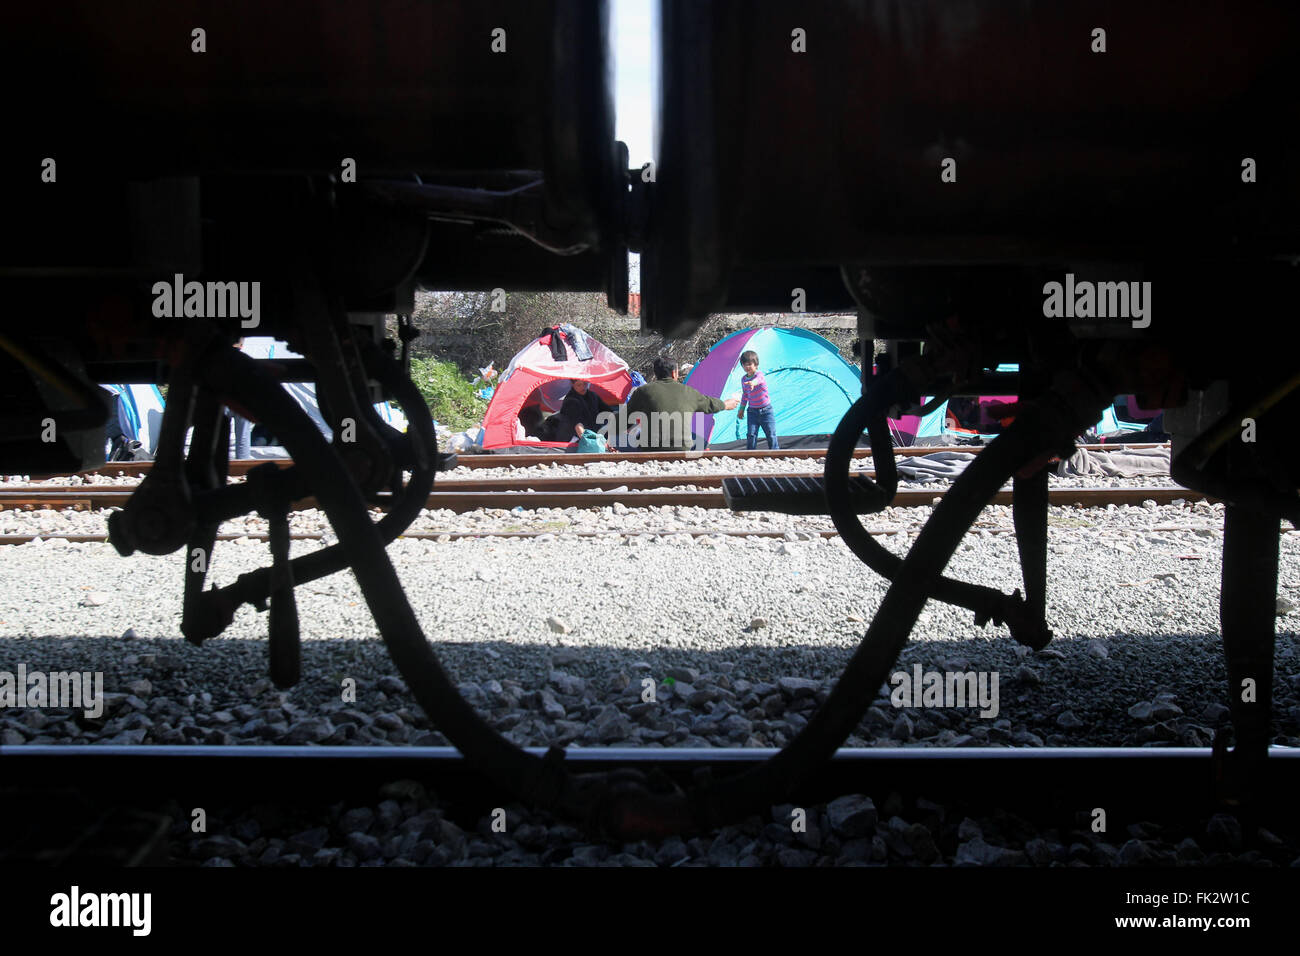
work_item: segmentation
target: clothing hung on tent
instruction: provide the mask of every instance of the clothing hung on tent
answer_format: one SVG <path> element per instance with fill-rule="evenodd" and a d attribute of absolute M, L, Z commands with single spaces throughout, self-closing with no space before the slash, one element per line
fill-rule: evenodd
<path fill-rule="evenodd" d="M 482 448 L 486 451 L 535 451 L 548 448 L 564 448 L 576 439 L 576 435 L 561 436 L 544 434 L 546 417 L 560 412 L 576 378 L 589 382 L 589 392 L 606 406 L 615 407 L 623 403 L 632 388 L 632 378 L 626 363 L 616 354 L 594 338 L 574 328 L 580 335 L 571 335 L 572 349 L 565 347 L 563 329 L 559 326 L 545 329 L 513 357 L 500 377 L 484 418 Z M 562 350 L 563 358 L 555 357 Z M 581 358 L 584 352 L 591 358 Z"/>

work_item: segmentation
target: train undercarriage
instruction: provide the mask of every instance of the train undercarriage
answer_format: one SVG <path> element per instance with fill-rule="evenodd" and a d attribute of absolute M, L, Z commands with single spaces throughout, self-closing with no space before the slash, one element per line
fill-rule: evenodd
<path fill-rule="evenodd" d="M 299 679 L 298 585 L 351 568 L 399 671 L 432 722 L 483 772 L 522 798 L 626 839 L 712 827 L 778 801 L 853 732 L 930 598 L 961 605 L 1036 649 L 1052 639 L 1047 613 L 1047 460 L 1067 449 L 1119 393 L 1166 412 L 1175 481 L 1227 503 L 1221 609 L 1235 740 L 1216 740 L 1223 799 L 1249 799 L 1268 753 L 1279 527 L 1300 517 L 1300 458 L 1290 425 L 1300 419 L 1300 329 L 1290 316 L 1300 290 L 1300 134 L 1286 121 L 1300 87 L 1300 12 L 1264 2 L 1186 12 L 1170 27 L 1173 4 L 840 3 L 809 11 L 774 2 L 663 3 L 659 154 L 650 177 L 613 137 L 603 4 L 561 1 L 411 8 L 386 0 L 341 9 L 162 6 L 127 29 L 93 2 L 13 13 L 9 36 L 23 40 L 0 64 L 9 88 L 29 89 L 12 117 L 3 173 L 7 228 L 0 244 L 0 440 L 6 473 L 70 473 L 102 464 L 106 405 L 95 382 L 152 381 L 169 386 L 161 439 L 150 475 L 109 527 L 119 553 L 185 554 L 182 632 L 194 644 L 218 637 L 243 603 L 267 610 L 271 678 L 283 688 Z M 572 776 L 558 747 L 539 760 L 514 746 L 476 715 L 434 657 L 384 550 L 417 516 L 443 463 L 426 406 L 406 374 L 414 289 L 605 291 L 610 309 L 626 313 L 628 251 L 642 254 L 643 327 L 677 337 L 721 311 L 857 311 L 860 339 L 886 342 L 886 354 L 837 433 L 826 462 L 825 505 L 847 545 L 892 585 L 835 691 L 791 745 L 761 768 L 685 790 L 629 772 Z M 898 487 L 886 419 L 922 401 L 985 393 L 999 363 L 1018 362 L 1016 419 L 955 483 L 904 560 L 891 556 L 864 529 L 858 515 L 887 507 Z M 1023 575 L 1011 594 L 943 577 L 947 561 L 987 501 L 1010 479 Z M 219 523 L 254 511 L 270 521 L 270 566 L 222 588 L 204 588 Z M 293 455 L 294 467 L 255 469 L 244 484 L 226 483 L 228 408 L 269 425 Z M 339 543 L 290 560 L 288 512 L 310 496 L 328 513 Z M 871 436 L 878 472 L 866 505 L 847 491 L 851 453 L 863 431 Z M 258 363 L 231 346 L 250 332 L 285 339 L 305 361 Z M 332 443 L 279 388 L 288 379 L 315 381 Z M 373 414 L 378 397 L 401 404 L 412 427 L 400 434 Z M 28 79 L 54 58 L 73 64 L 59 80 L 32 90 Z M 392 509 L 372 523 L 367 502 L 391 490 Z M 399 342 L 385 339 L 385 316 L 401 316 Z"/>

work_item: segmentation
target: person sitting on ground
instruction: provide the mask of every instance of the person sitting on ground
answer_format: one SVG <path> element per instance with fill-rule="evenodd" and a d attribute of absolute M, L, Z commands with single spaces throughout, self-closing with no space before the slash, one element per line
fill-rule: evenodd
<path fill-rule="evenodd" d="M 704 395 L 695 389 L 679 382 L 680 369 L 677 363 L 660 358 L 655 360 L 655 381 L 637 389 L 628 399 L 626 416 L 628 420 L 638 413 L 646 414 L 650 430 L 648 435 L 644 432 L 632 445 L 632 451 L 671 451 L 690 450 L 694 438 L 690 423 L 695 413 L 713 414 L 721 411 L 735 409 L 738 403 L 736 399 L 722 400 Z M 657 437 L 657 441 L 651 444 L 651 440 Z"/>
<path fill-rule="evenodd" d="M 523 432 L 517 437 L 538 440 L 542 434 L 546 419 L 539 403 L 534 402 L 525 405 L 521 410 L 518 417 L 520 428 Z"/>
<path fill-rule="evenodd" d="M 599 429 L 598 417 L 601 413 L 611 410 L 601 400 L 586 380 L 575 379 L 558 412 L 554 417 L 553 433 L 556 441 L 568 441 L 581 437 L 586 429 Z"/>

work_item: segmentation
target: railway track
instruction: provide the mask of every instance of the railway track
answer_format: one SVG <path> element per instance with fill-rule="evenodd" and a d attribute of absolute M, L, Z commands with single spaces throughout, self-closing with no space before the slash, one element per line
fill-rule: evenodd
<path fill-rule="evenodd" d="M 606 463 L 641 463 L 710 460 L 727 458 L 742 460 L 764 460 L 779 459 L 820 460 L 826 457 L 826 448 L 758 450 L 722 450 L 699 453 L 673 452 L 656 452 L 585 454 L 550 453 L 540 454 L 498 455 L 487 454 L 458 456 L 457 466 L 469 469 L 485 469 L 511 467 L 524 468 L 545 465 L 580 465 Z M 149 472 L 153 462 L 114 462 L 80 473 L 86 475 L 106 475 L 143 476 Z M 969 452 L 978 454 L 983 446 L 915 446 L 892 449 L 895 457 L 917 457 L 943 452 Z M 230 476 L 242 476 L 253 467 L 270 462 L 284 469 L 292 465 L 292 459 L 243 459 L 230 461 L 229 472 Z M 1102 451 L 1166 447 L 1169 443 L 1140 443 L 1121 445 L 1086 444 L 1077 446 L 1087 450 Z M 863 446 L 855 450 L 854 458 L 871 458 L 871 448 Z M 36 480 L 68 476 L 47 474 L 32 477 Z"/>
<path fill-rule="evenodd" d="M 5 748 L 5 761 L 18 785 L 5 788 L 6 803 L 27 821 L 22 837 L 0 846 L 0 866 L 184 863 L 185 850 L 174 821 L 199 805 L 221 833 L 220 820 L 248 819 L 250 809 L 270 803 L 293 808 L 293 822 L 280 831 L 294 845 L 326 840 L 339 805 L 368 806 L 387 795 L 389 818 L 398 808 L 392 797 L 434 794 L 441 818 L 460 823 L 451 833 L 485 833 L 482 822 L 501 815 L 507 833 L 524 830 L 509 821 L 510 795 L 498 792 L 452 747 L 149 746 L 25 746 Z M 788 795 L 792 808 L 814 808 L 844 794 L 864 795 L 874 803 L 867 829 L 888 833 L 900 814 L 928 819 L 935 834 L 963 819 L 1013 815 L 1043 831 L 1074 829 L 1086 808 L 1104 806 L 1117 834 L 1110 853 L 1122 861 L 1117 845 L 1158 818 L 1161 831 L 1197 832 L 1221 806 L 1214 795 L 1212 751 L 1207 748 L 1064 748 L 1043 750 L 1007 748 L 842 748 Z M 749 770 L 776 753 L 768 748 L 568 748 L 564 764 L 578 774 L 620 770 L 684 787 L 706 774 L 716 779 Z M 1300 752 L 1275 749 L 1263 766 L 1266 798 L 1251 815 L 1286 834 L 1290 829 L 1286 797 L 1300 780 Z M 208 850 L 233 854 L 242 844 L 226 840 Z M 84 783 L 88 778 L 114 782 L 87 794 Z M 587 843 L 575 829 L 567 839 Z M 561 857 L 574 851 L 554 845 Z M 929 853 L 945 860 L 931 842 Z"/>
<path fill-rule="evenodd" d="M 438 481 L 425 507 L 461 512 L 483 509 L 603 507 L 618 503 L 628 507 L 669 506 L 728 508 L 721 489 L 725 481 L 753 482 L 755 475 L 733 474 L 535 477 L 484 479 L 443 479 Z M 0 510 L 79 509 L 123 507 L 137 485 L 11 485 L 0 486 Z M 1164 487 L 1104 488 L 1053 488 L 1050 493 L 1051 504 L 1087 507 L 1140 503 L 1150 499 L 1161 505 L 1180 498 L 1189 501 L 1205 499 L 1204 495 L 1172 485 Z M 938 497 L 933 489 L 900 489 L 894 499 L 895 506 L 909 507 L 929 505 Z M 762 474 L 764 480 L 779 482 L 803 482 L 813 476 L 808 472 Z M 145 475 L 150 463 L 126 463 L 133 475 Z M 376 506 L 385 510 L 392 497 L 386 493 L 377 496 Z M 1010 491 L 1002 490 L 993 503 L 1010 504 Z M 793 457 L 782 453 L 745 453 L 755 457 Z M 298 502 L 298 507 L 317 507 L 313 497 Z M 244 470 L 260 462 L 234 462 Z M 875 471 L 865 470 L 856 474 L 875 478 Z M 602 456 L 568 456 L 574 458 L 602 460 Z M 811 450 L 800 458 L 823 454 L 818 450 Z M 934 451 L 930 449 L 902 449 L 906 452 Z M 553 455 L 545 460 L 559 462 Z"/>
<path fill-rule="evenodd" d="M 427 509 L 463 513 L 487 509 L 512 510 L 625 507 L 630 509 L 667 506 L 724 509 L 730 507 L 723 491 L 723 482 L 753 483 L 751 474 L 712 474 L 690 475 L 570 475 L 562 477 L 525 476 L 487 479 L 442 478 L 424 504 Z M 0 486 L 0 510 L 71 509 L 77 511 L 122 507 L 139 485 L 11 485 Z M 1171 485 L 1162 487 L 1053 488 L 1048 496 L 1051 504 L 1059 506 L 1096 507 L 1205 500 L 1202 494 Z M 553 455 L 474 456 L 460 459 L 460 465 L 471 468 L 624 462 L 692 461 L 683 453 L 640 453 L 617 457 L 609 455 Z M 552 531 L 487 531 L 413 531 L 402 536 L 411 539 L 450 540 L 485 537 L 539 537 Z M 709 452 L 704 457 L 752 459 L 821 459 L 825 453 L 823 449 L 799 449 L 791 451 Z M 944 492 L 925 487 L 900 489 L 892 503 L 900 508 L 933 505 Z M 105 541 L 103 534 L 82 533 L 45 535 L 21 534 L 0 535 L 0 544 L 24 544 L 38 537 L 76 542 Z M 781 537 L 786 532 L 765 530 L 722 532 L 706 528 L 669 531 L 640 531 L 652 535 L 670 534 Z M 152 462 L 110 464 L 91 474 L 131 477 L 147 475 Z M 807 483 L 814 472 L 765 473 L 762 478 L 768 482 Z M 943 451 L 979 451 L 979 446 L 895 449 L 901 458 Z M 264 461 L 232 461 L 232 474 L 241 475 Z M 222 534 L 217 540 L 267 539 L 264 533 Z M 622 535 L 621 531 L 567 532 L 583 537 Z M 1005 488 L 994 497 L 994 504 L 1010 504 L 1011 492 Z M 381 511 L 388 508 L 392 496 L 381 493 L 374 506 Z M 292 537 L 301 540 L 322 540 L 321 534 L 295 533 Z M 1149 448 L 1157 445 L 1081 446 L 1088 448 Z M 315 499 L 308 498 L 296 503 L 299 508 L 317 507 Z M 863 447 L 854 457 L 869 458 L 870 450 Z M 872 533 L 895 533 L 897 529 L 877 528 Z M 289 467 L 291 460 L 275 460 L 277 467 Z M 1001 534 L 1012 529 L 974 529 Z M 817 536 L 830 537 L 834 532 L 816 531 Z M 874 478 L 872 469 L 856 473 Z"/>
<path fill-rule="evenodd" d="M 620 504 L 628 508 L 675 506 L 726 509 L 728 505 L 721 488 L 723 480 L 746 477 L 732 475 L 709 475 L 694 477 L 695 492 L 655 490 L 683 485 L 682 476 L 598 477 L 531 479 L 522 491 L 517 480 L 503 479 L 484 481 L 445 481 L 428 497 L 425 507 L 463 513 L 484 509 L 601 508 Z M 0 510 L 34 511 L 71 509 L 77 511 L 122 507 L 134 491 L 134 486 L 85 486 L 75 489 L 52 489 L 47 486 L 12 487 L 0 493 Z M 1051 489 L 1048 502 L 1056 506 L 1103 507 L 1110 505 L 1139 505 L 1148 500 L 1163 505 L 1176 500 L 1203 501 L 1207 496 L 1174 486 L 1138 488 L 1079 488 Z M 555 531 L 412 531 L 401 536 L 413 540 L 455 540 L 463 538 L 502 537 L 535 538 Z M 39 539 L 75 542 L 106 542 L 107 534 L 87 533 L 55 534 L 0 534 L 0 545 L 21 545 Z M 783 537 L 787 532 L 766 530 L 722 531 L 702 528 L 670 531 L 638 530 L 637 534 L 746 537 Z M 893 503 L 895 507 L 918 507 L 932 505 L 940 496 L 935 489 L 905 489 L 898 492 Z M 219 534 L 218 540 L 267 540 L 265 533 L 249 532 Z M 621 536 L 625 531 L 566 532 L 582 537 Z M 1004 489 L 995 496 L 993 504 L 1011 504 L 1011 492 Z M 290 537 L 299 540 L 323 540 L 323 534 L 295 533 Z M 974 528 L 970 532 L 1009 533 L 1011 528 Z M 376 507 L 385 511 L 392 497 L 382 494 Z M 874 528 L 872 534 L 896 534 L 895 528 Z M 314 498 L 297 503 L 302 508 L 317 507 Z M 835 531 L 806 532 L 822 537 L 834 537 Z M 793 474 L 765 476 L 771 478 L 807 478 Z M 1157 530 L 1181 530 L 1174 527 Z"/>
<path fill-rule="evenodd" d="M 483 799 L 487 808 L 511 798 L 490 790 L 491 785 L 454 747 L 298 746 L 28 745 L 2 748 L 14 780 L 38 780 L 49 786 L 74 785 L 99 764 L 122 775 L 113 779 L 114 796 L 133 800 L 162 792 L 200 790 L 209 798 L 247 797 L 246 782 L 257 779 L 259 800 L 310 796 L 322 802 L 368 794 L 386 781 L 405 778 L 426 781 L 451 799 Z M 1064 791 L 1107 797 L 1134 811 L 1166 810 L 1172 798 L 1208 809 L 1211 790 L 1211 748 L 1062 747 L 1058 748 L 971 747 L 845 748 L 809 778 L 799 796 L 811 801 L 881 787 L 917 794 L 977 792 L 980 799 L 1006 807 L 1051 806 Z M 719 777 L 747 769 L 774 757 L 776 749 L 725 747 L 686 748 L 568 747 L 564 764 L 578 774 L 620 767 L 663 774 L 685 786 L 700 768 Z M 1300 781 L 1300 751 L 1274 747 L 1266 763 L 1269 793 L 1290 793 Z M 528 747 L 540 758 L 546 748 Z"/>
<path fill-rule="evenodd" d="M 693 480 L 697 491 L 668 491 L 655 489 L 684 485 L 681 475 L 668 478 L 620 479 L 532 479 L 526 489 L 489 487 L 510 482 L 445 482 L 438 486 L 444 489 L 429 494 L 425 508 L 463 513 L 482 509 L 601 508 L 620 504 L 629 508 L 666 507 L 729 508 L 720 486 L 723 479 L 747 476 L 710 476 Z M 72 491 L 23 487 L 0 492 L 0 510 L 28 511 L 73 509 L 79 511 L 123 507 L 135 489 L 83 487 Z M 1189 501 L 1208 500 L 1206 495 L 1173 485 L 1160 487 L 1142 486 L 1131 488 L 1059 488 L 1050 490 L 1049 503 L 1056 506 L 1103 507 L 1110 505 L 1139 505 L 1149 500 L 1159 505 L 1179 500 Z M 894 507 L 927 507 L 943 496 L 937 489 L 899 489 L 892 503 Z M 572 491 L 573 484 L 587 486 L 615 483 L 626 490 Z M 1006 488 L 995 495 L 992 504 L 1011 504 L 1012 492 Z M 392 499 L 390 494 L 380 494 L 375 507 L 386 511 Z M 318 508 L 314 497 L 295 503 L 298 508 Z M 771 479 L 806 479 L 807 475 L 767 475 Z M 630 490 L 634 481 L 641 490 Z"/>
<path fill-rule="evenodd" d="M 669 537 L 673 536 L 777 539 L 786 538 L 792 532 L 760 529 L 738 531 L 692 528 L 688 529 L 646 529 L 595 531 L 571 530 L 506 531 L 500 530 L 463 531 L 432 530 L 405 532 L 398 539 L 444 541 L 492 538 L 521 539 L 553 538 L 560 534 L 567 537 L 588 538 L 621 538 L 629 536 Z M 18 535 L 0 535 L 0 545 L 15 545 L 28 543 L 38 538 L 47 541 L 64 541 L 78 543 L 102 543 L 108 540 L 107 534 L 48 534 Z M 220 534 L 217 541 L 251 540 L 264 542 L 270 538 L 266 532 L 249 532 Z M 1144 529 L 1152 533 L 1185 532 L 1204 530 L 1194 525 L 1168 525 Z M 1012 527 L 975 527 L 968 531 L 970 535 L 998 535 L 1015 533 Z M 323 541 L 327 536 L 321 533 L 295 533 L 289 534 L 292 540 Z M 897 534 L 901 530 L 919 530 L 893 527 L 867 528 L 868 533 L 875 535 Z M 831 530 L 808 530 L 800 533 L 821 538 L 838 537 L 838 532 Z M 1282 528 L 1282 534 L 1300 533 L 1300 529 Z"/>
<path fill-rule="evenodd" d="M 482 509 L 604 507 L 620 504 L 627 507 L 672 506 L 718 509 L 729 507 L 722 491 L 724 481 L 751 483 L 756 476 L 746 473 L 663 475 L 572 475 L 561 477 L 525 476 L 489 479 L 441 478 L 424 507 L 460 513 Z M 81 510 L 122 507 L 137 485 L 7 485 L 0 486 L 0 510 L 64 509 Z M 1165 487 L 1052 489 L 1052 505 L 1104 506 L 1110 504 L 1138 504 L 1150 499 L 1161 505 L 1177 499 L 1201 500 L 1204 496 L 1172 485 Z M 699 460 L 682 453 L 638 453 L 617 457 L 609 455 L 549 455 L 475 456 L 460 459 L 458 464 L 472 469 L 623 462 L 627 463 Z M 707 452 L 703 457 L 769 460 L 825 458 L 823 449 L 800 449 L 791 451 Z M 114 463 L 85 474 L 130 477 L 147 475 L 152 462 Z M 894 500 L 895 506 L 912 507 L 932 504 L 937 496 L 934 489 L 900 489 Z M 768 482 L 805 483 L 815 475 L 805 471 L 761 474 Z M 894 450 L 901 457 L 914 457 L 942 451 L 980 451 L 974 446 L 963 448 L 907 448 Z M 265 461 L 232 461 L 231 476 L 239 476 Z M 376 497 L 376 508 L 387 509 L 392 497 L 386 492 Z M 1153 445 L 1081 446 L 1086 448 L 1157 447 Z M 317 507 L 315 499 L 306 498 L 296 504 L 301 508 Z M 994 503 L 1010 503 L 1010 491 L 1002 491 Z M 855 458 L 870 458 L 869 448 L 858 449 Z M 278 468 L 291 466 L 290 460 L 274 460 Z M 863 470 L 856 474 L 875 478 L 874 470 Z"/>
<path fill-rule="evenodd" d="M 407 532 L 398 537 L 407 540 L 450 541 L 494 538 L 509 539 L 550 539 L 562 534 L 566 537 L 599 539 L 647 536 L 654 538 L 685 535 L 695 538 L 702 537 L 786 539 L 791 532 L 755 529 L 740 531 L 695 528 L 691 529 L 650 529 L 591 531 L 574 530 L 518 531 L 491 530 L 473 531 L 456 531 L 436 530 Z M 26 544 L 36 539 L 77 543 L 107 543 L 107 534 L 36 534 L 26 535 L 0 534 L 0 546 Z M 270 538 L 266 532 L 248 532 L 217 535 L 217 541 L 266 541 Z M 1170 525 L 1144 529 L 1152 533 L 1189 532 L 1200 531 L 1204 528 L 1191 525 Z M 1015 534 L 1012 527 L 975 527 L 969 530 L 968 535 L 990 535 Z M 865 529 L 872 535 L 890 535 L 905 531 L 915 532 L 918 528 L 877 527 Z M 321 533 L 290 533 L 291 540 L 325 541 L 328 537 Z M 839 532 L 828 530 L 811 530 L 800 533 L 821 538 L 836 538 Z M 1281 534 L 1300 534 L 1300 529 L 1282 528 Z"/>

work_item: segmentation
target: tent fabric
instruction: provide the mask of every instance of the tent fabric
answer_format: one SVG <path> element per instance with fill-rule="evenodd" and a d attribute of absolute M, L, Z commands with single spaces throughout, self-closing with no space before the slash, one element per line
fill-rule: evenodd
<path fill-rule="evenodd" d="M 554 357 L 551 347 L 551 336 L 556 333 L 557 326 L 548 334 L 538 336 L 514 356 L 501 376 L 485 416 L 482 444 L 483 450 L 565 448 L 572 443 L 565 441 L 546 441 L 526 434 L 518 416 L 525 405 L 536 401 L 544 411 L 553 414 L 559 410 L 574 378 L 586 380 L 602 401 L 611 406 L 622 404 L 633 387 L 627 364 L 609 348 L 585 333 L 585 343 L 591 354 L 590 360 L 579 359 L 576 348 L 565 348 L 566 357 L 561 360 Z"/>
<path fill-rule="evenodd" d="M 112 393 L 120 400 L 116 403 L 119 428 L 127 441 L 140 441 L 145 451 L 151 456 L 155 454 L 161 427 L 164 402 L 159 386 L 152 384 L 108 384 L 101 386 Z"/>
<path fill-rule="evenodd" d="M 305 411 L 327 439 L 332 442 L 333 433 L 323 417 L 317 398 L 315 384 L 310 382 L 285 382 L 283 387 Z M 285 342 L 269 337 L 245 337 L 242 348 L 244 353 L 254 358 L 271 360 L 301 358 L 300 354 L 291 350 Z M 387 401 L 373 405 L 378 417 L 402 433 L 406 430 L 408 423 L 403 413 Z M 252 459 L 289 457 L 287 450 L 281 445 L 253 445 L 250 450 Z M 230 448 L 232 456 L 234 451 L 234 436 L 232 431 Z"/>
<path fill-rule="evenodd" d="M 900 424 L 904 433 L 904 440 L 900 444 L 923 444 L 941 440 L 945 435 L 975 438 L 988 443 L 997 433 L 981 431 L 1000 417 L 997 405 L 1017 402 L 1017 396 L 981 396 L 978 400 L 979 417 L 975 429 L 949 430 L 946 425 L 948 405 L 947 401 L 918 424 L 917 416 L 903 416 Z M 1119 432 L 1143 432 L 1151 422 L 1134 423 L 1120 418 L 1118 404 L 1111 404 L 1103 413 L 1100 420 L 1082 436 L 1089 439 Z M 1136 415 L 1153 417 L 1159 414 L 1159 410 L 1138 409 L 1135 397 L 1130 395 L 1120 397 L 1126 409 Z M 1018 372 L 1019 364 L 1007 363 L 996 367 L 999 372 Z M 928 395 L 922 401 L 929 401 Z"/>
<path fill-rule="evenodd" d="M 904 415 L 897 419 L 889 419 L 888 422 L 895 445 L 904 447 L 914 445 L 927 440 L 937 440 L 942 436 L 946 420 L 946 403 L 922 417 L 915 415 Z"/>
<path fill-rule="evenodd" d="M 119 420 L 126 438 L 140 441 L 151 456 L 155 454 L 165 404 L 158 386 L 150 384 L 103 385 L 121 398 Z M 285 389 L 306 412 L 328 440 L 332 440 L 332 432 L 322 416 L 313 383 L 282 383 Z M 244 339 L 243 352 L 256 359 L 301 358 L 300 354 L 289 349 L 286 343 L 270 337 L 249 337 Z M 405 431 L 408 423 L 401 411 L 386 401 L 374 406 L 379 417 L 399 431 Z M 287 450 L 280 445 L 252 446 L 250 453 L 253 459 L 289 457 Z M 230 452 L 233 458 L 235 439 L 232 428 L 230 439 Z M 185 446 L 187 451 L 193 428 L 187 433 Z"/>
<path fill-rule="evenodd" d="M 776 432 L 783 448 L 813 443 L 826 444 L 846 411 L 861 394 L 860 370 L 841 357 L 835 345 L 816 333 L 801 328 L 767 327 L 738 331 L 719 341 L 688 375 L 685 383 L 706 395 L 722 399 L 740 398 L 742 370 L 738 359 L 745 350 L 754 350 L 759 356 L 759 366 L 767 382 L 776 419 Z M 745 447 L 747 424 L 733 412 L 695 416 L 695 433 L 708 436 L 709 445 L 716 448 Z"/>
<path fill-rule="evenodd" d="M 1154 424 L 1156 419 L 1161 413 L 1160 409 L 1151 410 L 1139 407 L 1134 395 L 1121 396 L 1119 401 L 1107 408 L 1101 419 L 1092 431 L 1097 438 L 1118 433 L 1143 433 L 1152 430 L 1161 431 L 1159 424 Z M 1139 421 L 1130 421 L 1120 417 L 1121 404 L 1125 413 L 1139 419 Z"/>
<path fill-rule="evenodd" d="M 913 415 L 902 416 L 900 423 L 905 439 L 901 444 L 911 445 L 943 443 L 947 440 L 944 436 L 987 442 L 996 436 L 995 432 L 980 430 L 997 422 L 1000 416 L 997 406 L 1017 402 L 1017 396 L 982 396 L 977 400 L 978 420 L 972 423 L 975 427 L 952 430 L 947 425 L 948 402 L 944 402 L 922 420 Z M 1002 364 L 996 367 L 999 372 L 1017 372 L 1019 366 L 1015 364 Z M 929 402 L 933 396 L 923 396 L 922 403 Z"/>
<path fill-rule="evenodd" d="M 858 369 L 842 359 L 832 343 L 808 330 L 780 327 L 741 330 L 721 340 L 686 378 L 686 383 L 705 394 L 720 398 L 739 397 L 741 375 L 739 356 L 749 348 L 757 352 L 772 398 L 781 446 L 826 445 L 842 416 L 862 392 Z M 963 441 L 989 442 L 996 434 L 994 427 L 1006 414 L 998 406 L 1017 402 L 1017 396 L 980 396 L 977 419 L 969 427 L 953 431 L 947 427 L 947 401 L 923 417 L 908 414 L 888 421 L 896 446 L 953 443 Z M 719 448 L 744 447 L 746 435 L 745 422 L 729 412 L 714 416 L 696 415 L 695 432 L 709 435 L 709 445 Z M 1090 432 L 1095 436 L 1126 431 L 1140 432 L 1148 425 L 1121 419 L 1118 406 L 1111 405 Z M 1139 409 L 1133 396 L 1125 396 L 1125 408 L 1136 417 L 1158 415 L 1158 410 Z M 1001 364 L 997 371 L 1018 372 L 1017 364 Z"/>
<path fill-rule="evenodd" d="M 120 400 L 117 404 L 118 423 L 124 437 L 128 440 L 139 440 L 148 452 L 154 453 L 160 431 L 164 402 L 158 386 L 151 384 L 119 384 L 102 386 L 117 396 Z"/>
<path fill-rule="evenodd" d="M 772 397 L 782 447 L 825 446 L 846 411 L 862 392 L 858 369 L 842 359 L 832 343 L 808 330 L 780 327 L 741 330 L 721 340 L 686 378 L 686 383 L 705 394 L 720 398 L 739 397 L 741 375 L 739 356 L 748 349 L 756 351 Z M 891 435 L 898 446 L 992 441 L 995 425 L 1007 414 L 997 406 L 1017 402 L 1017 396 L 980 396 L 976 420 L 958 431 L 947 428 L 947 401 L 923 417 L 907 414 L 889 421 Z M 714 416 L 696 415 L 695 432 L 709 435 L 709 444 L 716 448 L 745 447 L 746 424 L 729 412 Z M 1147 424 L 1125 421 L 1113 404 L 1090 431 L 1094 435 L 1143 430 Z M 1125 407 L 1135 415 L 1158 413 L 1136 407 L 1136 399 L 1126 396 Z M 1018 372 L 1017 364 L 1001 364 L 997 371 Z"/>
<path fill-rule="evenodd" d="M 1017 396 L 981 396 L 978 400 L 978 416 L 970 428 L 950 429 L 947 424 L 948 402 L 943 403 L 923 417 L 904 414 L 897 419 L 889 419 L 890 432 L 896 446 L 951 444 L 972 442 L 986 443 L 997 435 L 990 427 L 1005 415 L 996 406 L 1016 402 Z M 1140 408 L 1134 396 L 1128 395 L 1107 408 L 1099 421 L 1085 436 L 1091 439 L 1104 435 L 1119 433 L 1140 433 L 1151 428 L 1151 420 L 1160 411 Z M 1000 372 L 1017 372 L 1018 364 L 1008 363 L 996 367 Z M 1121 409 L 1130 416 L 1145 419 L 1134 422 L 1120 416 Z M 778 433 L 785 444 L 785 436 L 781 431 L 780 412 L 778 408 Z M 742 344 L 734 348 L 736 359 L 744 348 Z M 924 396 L 922 402 L 928 402 L 932 396 Z"/>

